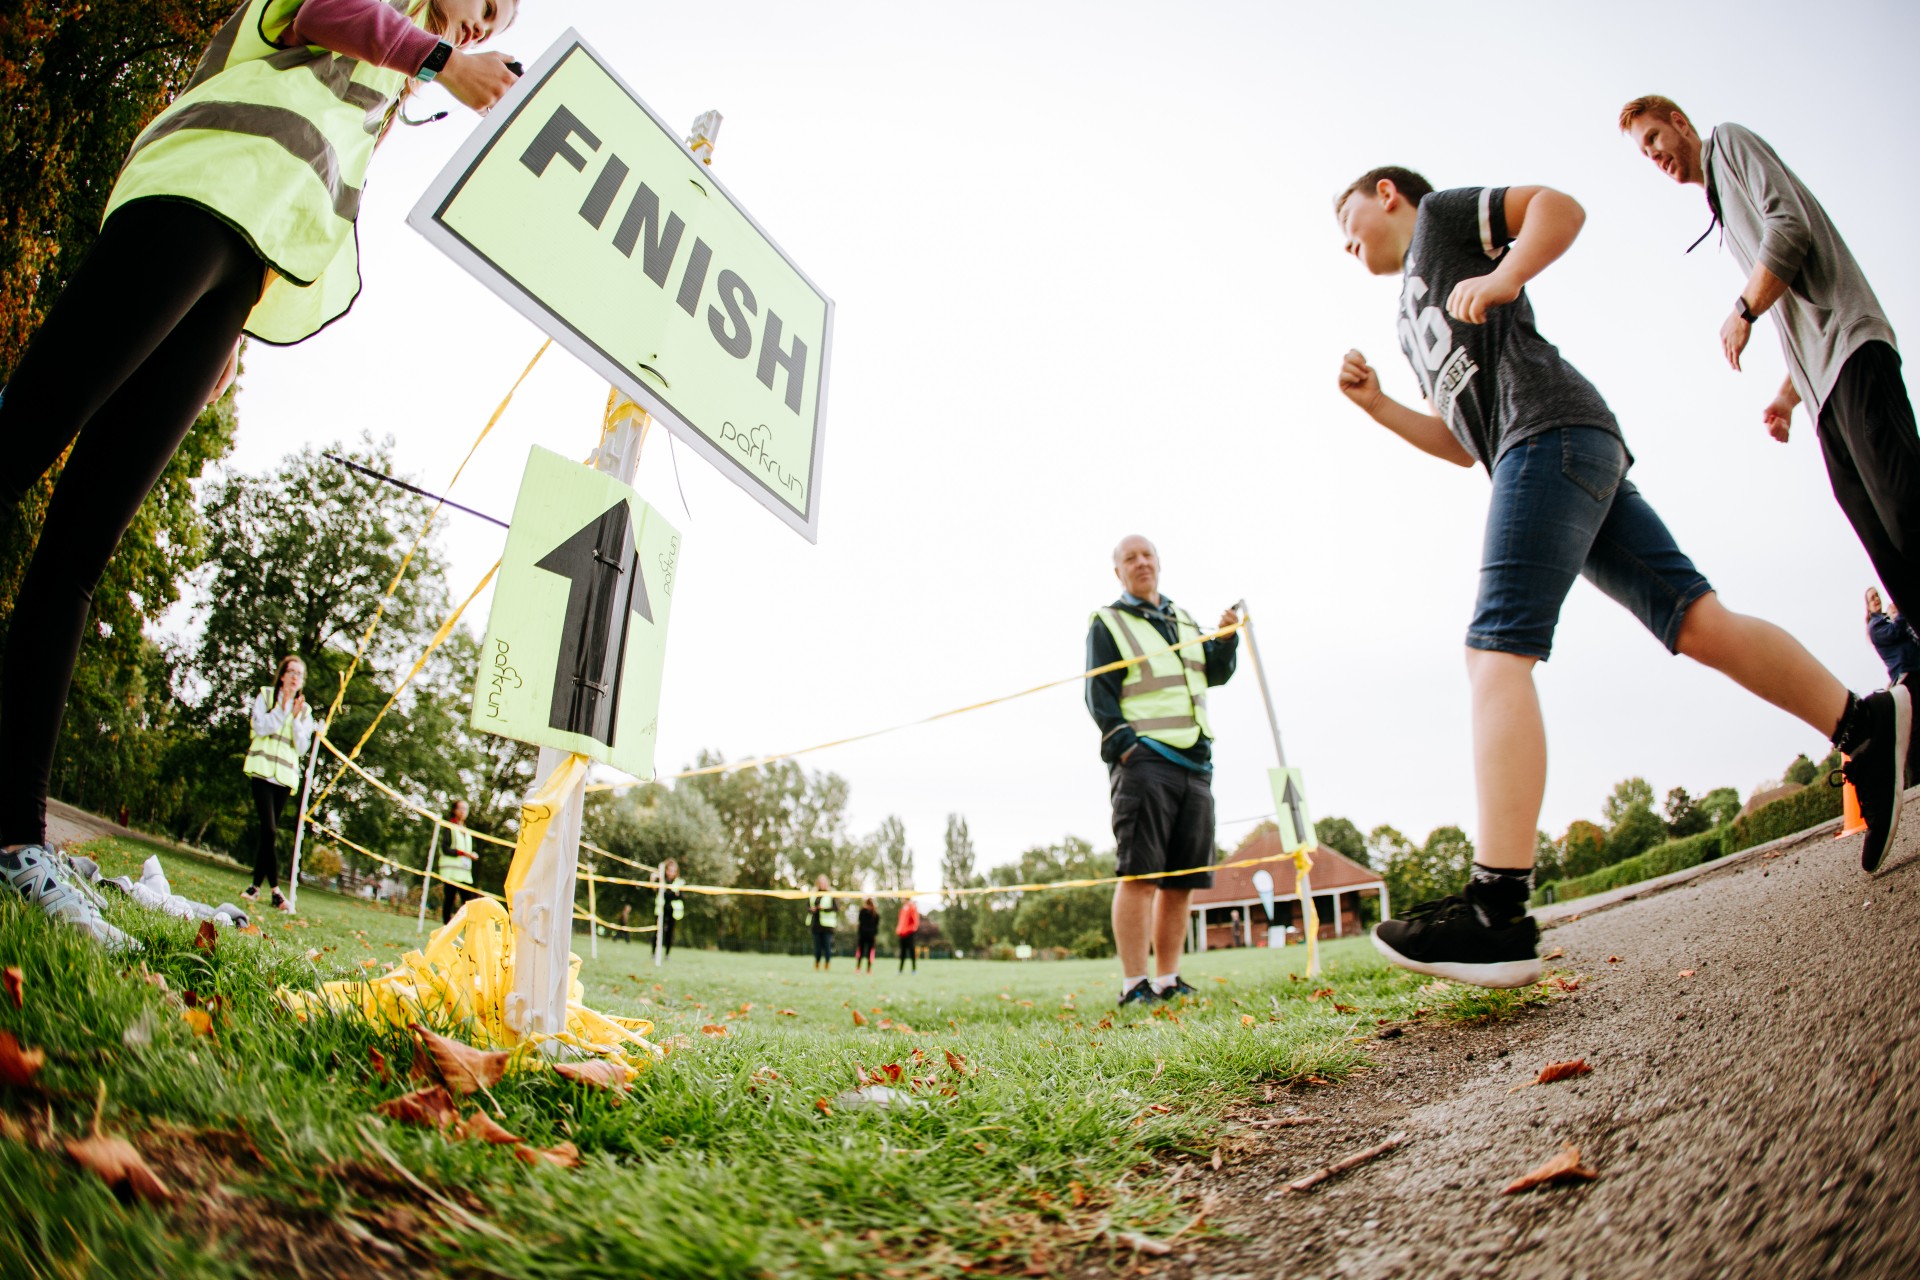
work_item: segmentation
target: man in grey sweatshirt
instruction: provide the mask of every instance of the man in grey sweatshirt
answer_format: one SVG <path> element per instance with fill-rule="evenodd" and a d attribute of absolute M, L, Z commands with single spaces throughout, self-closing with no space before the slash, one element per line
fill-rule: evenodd
<path fill-rule="evenodd" d="M 1920 618 L 1920 436 L 1903 378 L 1893 330 L 1859 266 L 1821 204 L 1764 140 L 1738 124 L 1722 123 L 1703 140 L 1683 111 L 1669 99 L 1649 94 L 1624 105 L 1618 124 L 1645 156 L 1677 183 L 1704 186 L 1711 213 L 1748 278 L 1721 329 L 1723 351 L 1736 372 L 1754 320 L 1772 310 L 1790 374 L 1763 413 L 1763 422 L 1776 440 L 1787 441 L 1793 408 L 1803 402 L 1813 414 L 1833 491 L 1901 614 Z"/>

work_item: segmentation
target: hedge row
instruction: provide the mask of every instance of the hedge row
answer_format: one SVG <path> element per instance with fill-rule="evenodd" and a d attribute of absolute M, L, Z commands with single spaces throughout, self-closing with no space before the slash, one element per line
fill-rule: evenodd
<path fill-rule="evenodd" d="M 1533 900 L 1536 905 L 1582 897 L 1665 875 L 1817 826 L 1841 814 L 1844 792 L 1818 782 L 1718 828 L 1654 847 L 1638 855 L 1580 877 L 1553 881 L 1537 889 Z"/>

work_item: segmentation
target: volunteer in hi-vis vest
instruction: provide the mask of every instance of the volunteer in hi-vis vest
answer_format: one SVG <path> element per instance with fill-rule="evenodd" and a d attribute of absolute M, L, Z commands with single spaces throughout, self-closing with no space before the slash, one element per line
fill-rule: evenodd
<path fill-rule="evenodd" d="M 469 811 L 468 803 L 464 799 L 454 801 L 447 814 L 447 851 L 439 860 L 438 873 L 443 877 L 442 892 L 442 923 L 450 923 L 456 912 L 475 895 L 472 891 L 475 856 L 472 833 L 465 826 Z"/>
<path fill-rule="evenodd" d="M 685 883 L 676 859 L 668 858 L 662 864 L 660 873 L 665 885 L 664 889 L 665 901 L 660 920 L 662 958 L 669 956 L 674 943 L 677 925 L 685 916 L 685 900 L 681 888 Z"/>
<path fill-rule="evenodd" d="M 250 781 L 258 821 L 253 879 L 243 896 L 253 901 L 264 884 L 271 892 L 271 904 L 277 909 L 285 909 L 286 901 L 278 887 L 279 872 L 276 847 L 277 826 L 286 803 L 299 786 L 305 754 L 312 740 L 314 722 L 303 695 L 305 666 L 297 656 L 288 656 L 281 661 L 273 684 L 259 689 L 248 704 L 251 738 L 242 769 Z"/>
<path fill-rule="evenodd" d="M 809 920 L 813 946 L 815 969 L 830 969 L 833 934 L 838 922 L 836 900 L 832 893 L 829 877 L 823 873 L 817 877 L 814 894 L 809 898 Z"/>
<path fill-rule="evenodd" d="M 295 343 L 344 313 L 360 287 L 354 231 L 369 162 L 410 84 L 434 78 L 469 108 L 488 109 L 515 83 L 509 55 L 464 53 L 512 20 L 519 0 L 402 0 L 402 9 L 376 0 L 246 0 L 214 35 L 186 89 L 138 134 L 105 207 L 104 223 L 12 371 L 0 407 L 0 524 L 57 460 L 65 459 L 13 606 L 0 688 L 0 883 L 112 947 L 125 941 L 68 882 L 45 839 L 45 797 L 72 675 L 94 589 L 116 546 L 199 414 L 231 385 L 243 332 L 274 343 Z M 355 393 L 350 380 L 315 389 L 344 411 Z M 396 296 L 431 306 L 395 280 Z M 433 376 L 429 351 L 419 376 Z"/>
<path fill-rule="evenodd" d="M 1178 973 L 1192 889 L 1211 887 L 1215 824 L 1210 779 L 1213 766 L 1206 690 L 1231 678 L 1236 664 L 1237 634 L 1193 644 L 1204 632 L 1187 612 L 1160 593 L 1158 552 L 1144 536 L 1123 538 L 1113 552 L 1114 572 L 1124 589 L 1118 600 L 1092 614 L 1087 640 L 1088 671 L 1144 656 L 1144 661 L 1087 679 L 1086 704 L 1101 733 L 1101 754 L 1109 769 L 1118 874 L 1190 873 L 1117 884 L 1112 909 L 1113 930 L 1123 971 L 1121 1004 L 1173 999 L 1191 992 Z M 1221 629 L 1238 621 L 1231 608 L 1220 616 Z"/>

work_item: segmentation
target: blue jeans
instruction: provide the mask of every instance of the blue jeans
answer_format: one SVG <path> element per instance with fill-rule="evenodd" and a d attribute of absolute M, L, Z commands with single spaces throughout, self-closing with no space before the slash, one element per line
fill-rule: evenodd
<path fill-rule="evenodd" d="M 1563 426 L 1514 444 L 1497 462 L 1485 531 L 1478 599 L 1466 639 L 1467 647 L 1548 659 L 1561 607 L 1577 574 L 1626 608 L 1673 653 L 1687 607 L 1713 588 L 1678 547 L 1658 515 L 1625 476 L 1629 462 L 1620 438 L 1599 428 Z"/>

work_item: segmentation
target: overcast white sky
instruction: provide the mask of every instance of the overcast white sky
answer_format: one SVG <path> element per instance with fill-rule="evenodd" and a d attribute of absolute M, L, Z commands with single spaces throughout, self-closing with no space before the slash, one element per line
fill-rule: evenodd
<path fill-rule="evenodd" d="M 529 61 L 574 24 L 669 122 L 723 111 L 715 171 L 837 304 L 819 546 L 810 546 L 682 446 L 683 513 L 664 439 L 649 445 L 637 485 L 686 532 L 660 722 L 663 773 L 710 746 L 732 757 L 782 750 L 917 717 L 1078 671 L 1088 611 L 1115 596 L 1109 548 L 1136 530 L 1159 543 L 1165 591 L 1206 622 L 1244 595 L 1259 621 L 1291 762 L 1305 768 L 1313 809 L 1408 832 L 1474 821 L 1461 642 L 1473 599 L 1487 479 L 1416 454 L 1349 407 L 1333 381 L 1343 351 L 1360 346 L 1403 400 L 1418 396 L 1393 334 L 1397 280 L 1371 278 L 1342 254 L 1328 198 L 1367 166 L 1402 162 L 1443 186 L 1544 182 L 1575 194 L 1590 214 L 1582 240 L 1531 289 L 1542 329 L 1608 396 L 1639 459 L 1633 475 L 1730 606 L 1782 622 L 1856 688 L 1885 680 L 1861 627 L 1869 564 L 1830 495 L 1810 421 L 1781 447 L 1758 424 L 1784 367 L 1768 320 L 1737 376 L 1717 356 L 1717 330 L 1741 279 L 1724 250 L 1681 251 L 1708 223 L 1700 192 L 1671 184 L 1614 132 L 1618 104 L 1641 91 L 1666 92 L 1705 123 L 1734 119 L 1762 133 L 1820 196 L 1865 266 L 1898 331 L 1920 332 L 1910 123 L 1920 116 L 1916 11 L 1894 3 L 1595 6 L 978 3 L 965 6 L 531 0 L 500 46 Z M 377 160 L 360 224 L 367 288 L 351 317 L 303 346 L 250 353 L 235 467 L 261 470 L 300 445 L 392 432 L 404 471 L 439 486 L 540 339 L 531 326 L 403 225 L 407 211 L 474 122 L 458 106 L 443 124 L 395 132 Z M 1593 816 L 1615 780 L 1747 791 L 1823 738 L 1664 649 L 1584 582 L 1568 602 L 1554 659 L 1539 670 L 1552 750 L 1544 826 Z M 966 814 L 985 865 L 1069 833 L 1110 844 L 1105 774 L 1077 686 L 804 760 L 849 778 L 856 831 L 900 813 L 930 885 L 948 812 Z M 593 441 L 606 386 L 558 348 L 544 360 L 453 496 L 505 516 L 531 443 L 582 453 Z M 1221 818 L 1264 815 L 1273 749 L 1250 669 L 1214 697 Z M 499 531 L 453 513 L 445 526 L 457 598 L 500 553 Z"/>

